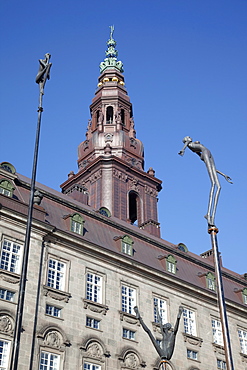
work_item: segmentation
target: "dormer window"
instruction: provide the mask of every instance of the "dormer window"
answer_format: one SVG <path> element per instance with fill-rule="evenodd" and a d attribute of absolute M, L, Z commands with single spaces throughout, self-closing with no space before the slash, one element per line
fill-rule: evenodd
<path fill-rule="evenodd" d="M 175 274 L 176 274 L 176 264 L 177 262 L 175 258 L 171 255 L 169 255 L 166 260 L 166 265 L 167 271 L 172 273 Z"/>
<path fill-rule="evenodd" d="M 207 288 L 214 291 L 216 290 L 215 277 L 213 273 L 209 272 L 206 276 L 206 280 Z"/>
<path fill-rule="evenodd" d="M 0 183 L 0 194 L 6 195 L 7 196 L 12 197 L 14 189 L 14 188 L 10 181 L 6 180 L 1 180 Z"/>
<path fill-rule="evenodd" d="M 121 248 L 122 252 L 128 255 L 133 256 L 133 240 L 127 235 L 122 238 Z"/>
<path fill-rule="evenodd" d="M 82 235 L 83 231 L 83 227 L 84 221 L 82 217 L 78 214 L 74 214 L 71 218 L 71 231 L 76 233 Z"/>
<path fill-rule="evenodd" d="M 244 288 L 242 292 L 243 299 L 243 303 L 247 305 L 247 288 Z"/>

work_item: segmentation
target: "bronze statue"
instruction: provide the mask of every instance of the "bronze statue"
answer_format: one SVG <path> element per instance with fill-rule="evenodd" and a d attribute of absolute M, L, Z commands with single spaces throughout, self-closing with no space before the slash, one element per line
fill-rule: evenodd
<path fill-rule="evenodd" d="M 38 73 L 36 77 L 36 83 L 40 85 L 40 89 L 42 93 L 47 79 L 49 80 L 50 78 L 50 69 L 52 65 L 49 61 L 51 57 L 52 56 L 48 53 L 46 53 L 44 59 L 39 59 L 39 62 L 40 64 Z"/>
<path fill-rule="evenodd" d="M 196 153 L 204 162 L 207 168 L 211 183 L 210 195 L 209 196 L 208 210 L 205 216 L 208 222 L 208 226 L 215 226 L 214 223 L 216 209 L 221 188 L 219 180 L 217 174 L 218 173 L 224 177 L 228 182 L 232 184 L 231 178 L 220 171 L 216 169 L 213 157 L 210 151 L 203 145 L 198 141 L 192 142 L 192 138 L 188 136 L 183 139 L 184 146 L 178 154 L 183 156 L 187 146 L 192 151 Z M 216 187 L 216 192 L 215 190 Z"/>
<path fill-rule="evenodd" d="M 162 337 L 161 345 L 158 344 L 155 338 L 152 333 L 145 324 L 142 318 L 141 317 L 137 305 L 134 309 L 137 318 L 139 319 L 140 323 L 149 336 L 155 348 L 159 355 L 161 360 L 170 360 L 173 354 L 174 349 L 175 345 L 175 340 L 179 325 L 179 323 L 183 310 L 183 309 L 180 305 L 179 310 L 176 321 L 173 331 L 170 323 L 162 324 L 162 320 L 157 306 L 158 320 L 160 326 Z"/>

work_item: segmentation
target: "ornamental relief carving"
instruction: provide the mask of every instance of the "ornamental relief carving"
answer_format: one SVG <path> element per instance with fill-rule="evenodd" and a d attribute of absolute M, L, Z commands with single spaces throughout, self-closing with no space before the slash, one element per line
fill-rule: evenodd
<path fill-rule="evenodd" d="M 84 303 L 84 308 L 87 309 L 87 308 L 93 312 L 100 313 L 104 314 L 105 316 L 108 310 L 108 306 L 84 299 L 83 301 Z"/>
<path fill-rule="evenodd" d="M 114 177 L 119 179 L 120 180 L 124 182 L 126 182 L 127 178 L 127 175 L 122 172 L 118 170 L 114 169 L 113 171 L 113 175 Z"/>
<path fill-rule="evenodd" d="M 138 180 L 131 178 L 133 179 L 129 179 L 129 189 L 132 190 L 133 190 L 139 193 L 140 191 L 140 185 L 138 181 Z"/>
<path fill-rule="evenodd" d="M 145 186 L 145 193 L 150 195 L 151 196 L 155 198 L 159 195 L 158 194 L 157 190 L 147 186 L 146 184 Z"/>
<path fill-rule="evenodd" d="M 140 325 L 139 321 L 135 316 L 122 311 L 118 312 L 120 313 L 120 320 L 123 321 L 124 321 L 130 324 L 134 325 L 138 325 L 138 326 Z"/>
<path fill-rule="evenodd" d="M 201 347 L 202 345 L 203 339 L 198 337 L 193 336 L 185 333 L 183 333 L 184 339 L 184 341 L 189 343 L 193 345 Z"/>
<path fill-rule="evenodd" d="M 1 279 L 9 283 L 15 284 L 19 283 L 20 279 L 20 276 L 16 276 L 12 275 L 9 271 L 7 271 L 3 273 L 0 273 L 0 279 Z"/>
<path fill-rule="evenodd" d="M 98 343 L 94 342 L 92 343 L 90 343 L 87 348 L 87 352 L 86 352 L 88 357 L 95 358 L 102 361 L 103 357 L 103 350 L 101 346 Z"/>
<path fill-rule="evenodd" d="M 126 368 L 131 369 L 137 369 L 139 366 L 139 360 L 136 354 L 132 353 L 128 353 L 125 358 L 124 360 L 124 364 Z"/>
<path fill-rule="evenodd" d="M 48 297 L 50 297 L 54 299 L 59 301 L 63 301 L 67 303 L 69 302 L 69 298 L 71 297 L 70 293 L 65 292 L 56 290 L 52 288 L 45 286 L 43 288 L 44 295 Z"/>
<path fill-rule="evenodd" d="M 44 344 L 47 346 L 59 349 L 61 348 L 62 340 L 60 333 L 56 331 L 49 331 L 46 335 L 44 340 Z"/>
<path fill-rule="evenodd" d="M 90 176 L 89 181 L 92 183 L 96 181 L 100 178 L 102 177 L 102 170 L 99 170 L 97 171 L 93 174 Z"/>
<path fill-rule="evenodd" d="M 13 332 L 13 323 L 11 319 L 8 315 L 1 314 L 0 317 L 0 332 L 10 334 L 14 333 Z"/>

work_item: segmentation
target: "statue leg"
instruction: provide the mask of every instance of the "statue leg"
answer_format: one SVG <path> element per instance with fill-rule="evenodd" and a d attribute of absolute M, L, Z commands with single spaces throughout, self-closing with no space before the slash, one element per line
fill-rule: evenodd
<path fill-rule="evenodd" d="M 209 225 L 213 225 L 212 212 L 213 205 L 214 201 L 214 194 L 216 183 L 214 173 L 213 163 L 211 162 L 209 157 L 207 156 L 204 160 L 205 163 L 207 168 L 211 183 L 211 187 L 209 195 L 208 209 L 206 214 L 205 217 L 207 220 Z M 216 177 L 217 179 L 217 174 Z"/>
<path fill-rule="evenodd" d="M 216 171 L 215 170 L 214 179 L 215 177 L 216 190 L 212 212 L 211 219 L 213 225 L 215 224 L 214 221 L 217 206 L 220 193 L 221 189 L 221 186 L 219 181 L 218 178 Z"/>

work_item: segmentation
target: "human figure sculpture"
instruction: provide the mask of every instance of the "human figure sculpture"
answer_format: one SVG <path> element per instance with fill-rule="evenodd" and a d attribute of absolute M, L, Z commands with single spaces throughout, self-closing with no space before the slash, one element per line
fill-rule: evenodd
<path fill-rule="evenodd" d="M 50 77 L 50 69 L 52 65 L 52 63 L 49 63 L 51 56 L 49 53 L 46 53 L 44 59 L 39 59 L 39 62 L 40 64 L 38 73 L 36 77 L 36 83 L 40 85 L 41 92 L 42 90 L 43 92 L 44 86 L 45 85 L 47 78 L 49 81 Z"/>
<path fill-rule="evenodd" d="M 134 309 L 137 318 L 139 319 L 140 323 L 149 336 L 155 348 L 159 355 L 161 360 L 170 360 L 172 356 L 174 351 L 176 335 L 178 330 L 179 324 L 180 319 L 183 311 L 183 307 L 180 306 L 179 309 L 176 322 L 173 330 L 172 331 L 172 326 L 170 323 L 162 324 L 162 320 L 159 313 L 157 305 L 156 304 L 158 316 L 158 322 L 160 326 L 162 337 L 161 345 L 158 344 L 155 338 L 150 330 L 145 324 L 142 318 L 141 317 L 137 305 Z"/>
<path fill-rule="evenodd" d="M 231 178 L 220 171 L 216 169 L 213 157 L 210 151 L 203 145 L 198 141 L 193 142 L 191 137 L 187 136 L 183 139 L 184 146 L 178 154 L 182 156 L 184 155 L 184 152 L 187 147 L 198 155 L 205 164 L 207 168 L 211 183 L 211 187 L 209 197 L 208 208 L 207 213 L 205 216 L 208 222 L 208 226 L 215 226 L 215 214 L 221 188 L 217 173 L 223 176 L 228 182 L 232 184 Z"/>

